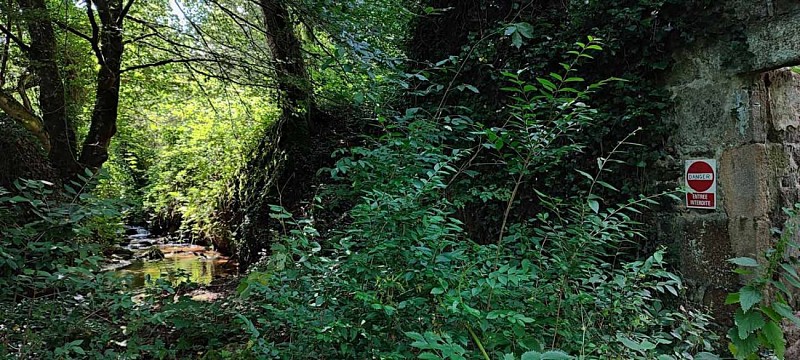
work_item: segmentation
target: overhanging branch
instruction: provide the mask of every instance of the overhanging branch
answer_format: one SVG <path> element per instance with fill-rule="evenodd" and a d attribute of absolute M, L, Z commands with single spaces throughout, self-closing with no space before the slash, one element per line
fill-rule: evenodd
<path fill-rule="evenodd" d="M 16 43 L 23 51 L 27 52 L 30 50 L 30 46 L 26 44 L 12 32 L 4 26 L 0 24 L 0 31 L 4 33 L 10 39 Z"/>
<path fill-rule="evenodd" d="M 216 62 L 218 61 L 213 59 L 199 58 L 191 58 L 189 59 L 167 59 L 159 61 L 153 63 L 143 64 L 133 66 L 122 69 L 120 73 L 148 68 L 156 67 L 174 63 L 179 63 L 202 62 Z"/>
<path fill-rule="evenodd" d="M 117 25 L 121 25 L 124 19 L 129 12 L 135 0 L 129 0 L 123 8 L 120 14 L 118 19 L 116 19 Z"/>
<path fill-rule="evenodd" d="M 159 34 L 155 33 L 149 33 L 147 34 L 142 35 L 135 37 L 135 38 L 124 41 L 123 44 L 128 44 L 137 42 L 141 40 L 147 39 L 147 38 L 155 36 L 159 36 Z"/>
<path fill-rule="evenodd" d="M 105 64 L 105 60 L 101 50 L 99 46 L 99 27 L 95 18 L 94 12 L 92 8 L 93 4 L 93 0 L 87 0 L 86 3 L 87 8 L 86 13 L 92 29 L 92 34 L 90 40 L 91 46 L 96 56 L 98 61 L 101 65 Z"/>
<path fill-rule="evenodd" d="M 71 27 L 65 23 L 62 22 L 57 20 L 52 21 L 60 28 L 63 30 L 67 31 L 81 38 L 90 42 L 90 43 L 94 43 L 91 37 Z"/>
<path fill-rule="evenodd" d="M 49 138 L 45 129 L 42 119 L 35 114 L 26 109 L 24 105 L 20 103 L 12 96 L 4 91 L 0 90 L 0 109 L 2 111 L 22 125 L 25 129 L 31 132 L 40 142 L 47 153 L 50 151 L 50 145 Z"/>

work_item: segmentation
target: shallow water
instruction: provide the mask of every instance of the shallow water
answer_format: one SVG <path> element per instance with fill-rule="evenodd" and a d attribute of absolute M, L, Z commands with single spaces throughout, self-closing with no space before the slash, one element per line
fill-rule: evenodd
<path fill-rule="evenodd" d="M 168 280 L 173 286 L 186 282 L 191 282 L 208 285 L 215 279 L 229 275 L 235 272 L 235 265 L 230 263 L 227 257 L 223 256 L 219 253 L 202 246 L 189 244 L 164 244 L 162 239 L 150 237 L 146 230 L 140 229 L 134 229 L 137 233 L 129 236 L 130 242 L 127 247 L 139 255 L 154 247 L 159 248 L 164 255 L 164 259 L 151 261 L 135 261 L 130 265 L 115 271 L 132 276 L 131 287 L 136 288 L 154 285 L 158 279 Z"/>
<path fill-rule="evenodd" d="M 165 259 L 161 260 L 136 262 L 119 270 L 121 273 L 133 275 L 132 287 L 137 288 L 144 287 L 149 281 L 154 283 L 158 278 L 168 280 L 173 286 L 185 282 L 191 282 L 208 285 L 216 278 L 228 275 L 231 271 L 227 259 L 223 257 L 213 258 L 219 254 L 213 251 L 200 250 L 204 252 L 183 252 L 172 254 L 167 253 L 164 249 L 169 246 L 159 246 L 165 254 Z M 197 254 L 203 254 L 209 258 L 203 258 Z"/>

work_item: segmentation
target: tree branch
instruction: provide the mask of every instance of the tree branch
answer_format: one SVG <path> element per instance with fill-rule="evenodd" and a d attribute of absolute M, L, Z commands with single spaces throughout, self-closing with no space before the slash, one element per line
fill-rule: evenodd
<path fill-rule="evenodd" d="M 116 19 L 117 25 L 121 25 L 124 19 L 128 13 L 135 0 L 129 0 L 124 7 L 121 12 L 118 19 Z"/>
<path fill-rule="evenodd" d="M 27 130 L 37 137 L 46 151 L 50 152 L 50 145 L 49 138 L 45 129 L 42 119 L 27 109 L 12 96 L 1 90 L 0 91 L 0 109 L 23 126 Z"/>
<path fill-rule="evenodd" d="M 151 33 L 143 35 L 138 36 L 132 39 L 127 40 L 122 43 L 126 45 L 128 44 L 133 43 L 134 43 L 138 41 L 146 39 L 153 36 L 157 36 L 160 34 L 153 32 L 155 33 Z"/>
<path fill-rule="evenodd" d="M 133 66 L 122 69 L 120 73 L 148 68 L 161 66 L 174 63 L 204 62 L 219 62 L 213 59 L 199 58 L 189 58 L 187 59 L 167 59 L 159 61 L 153 63 L 143 64 Z"/>
<path fill-rule="evenodd" d="M 99 28 L 95 18 L 93 7 L 93 0 L 86 0 L 87 6 L 86 13 L 92 29 L 92 35 L 90 39 L 91 46 L 100 65 L 105 64 L 105 60 L 101 50 L 99 46 Z"/>
<path fill-rule="evenodd" d="M 1 31 L 6 34 L 6 36 L 17 44 L 23 51 L 27 52 L 30 50 L 30 46 L 26 44 L 19 38 L 15 35 L 8 29 L 4 26 L 0 24 L 0 31 Z"/>
<path fill-rule="evenodd" d="M 90 42 L 90 43 L 94 43 L 91 37 L 71 27 L 65 23 L 62 22 L 57 20 L 53 20 L 53 24 L 54 22 L 58 27 L 71 33 L 81 38 Z"/>
<path fill-rule="evenodd" d="M 28 81 L 34 76 L 29 71 L 21 75 L 18 82 L 17 91 L 21 98 L 23 102 L 22 103 L 27 110 L 32 113 L 33 112 L 31 102 L 27 95 Z"/>
<path fill-rule="evenodd" d="M 10 43 L 11 41 L 10 36 L 6 35 L 5 40 L 3 43 L 2 54 L 0 54 L 0 90 L 5 84 L 5 79 L 6 73 L 8 69 L 8 65 L 10 50 Z M 11 12 L 9 11 L 7 18 L 6 24 L 10 29 L 12 27 L 12 23 Z M 11 0 L 9 0 L 9 8 L 11 5 Z"/>

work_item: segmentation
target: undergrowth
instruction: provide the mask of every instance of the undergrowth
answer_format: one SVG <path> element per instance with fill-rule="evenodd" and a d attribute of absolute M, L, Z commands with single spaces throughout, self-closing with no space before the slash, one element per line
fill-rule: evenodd
<path fill-rule="evenodd" d="M 125 287 L 126 279 L 98 270 L 97 250 L 74 239 L 93 231 L 93 223 L 108 224 L 120 221 L 113 205 L 72 188 L 74 200 L 51 206 L 43 200 L 54 191 L 41 182 L 25 182 L 20 195 L 2 197 L 3 256 L 14 260 L 0 263 L 3 285 L 13 290 L 1 296 L 0 355 L 19 358 L 129 358 L 269 359 L 274 358 L 375 359 L 716 359 L 711 345 L 717 342 L 709 317 L 700 309 L 681 306 L 683 286 L 678 276 L 669 271 L 661 249 L 639 260 L 623 256 L 620 248 L 641 236 L 641 225 L 633 218 L 661 197 L 675 196 L 673 192 L 635 197 L 621 203 L 608 203 L 595 190 L 617 191 L 606 179 L 613 174 L 607 165 L 632 145 L 626 137 L 592 169 L 574 169 L 585 180 L 574 196 L 558 197 L 553 189 L 528 187 L 536 177 L 584 147 L 575 137 L 595 120 L 591 94 L 617 78 L 588 84 L 579 75 L 578 66 L 602 47 L 599 39 L 591 38 L 586 43 L 577 43 L 570 62 L 562 64 L 563 71 L 525 81 L 517 72 L 504 74 L 511 103 L 502 114 L 503 126 L 487 127 L 467 117 L 416 108 L 378 118 L 383 134 L 362 146 L 340 150 L 338 163 L 328 171 L 337 184 L 326 194 L 354 204 L 323 239 L 312 218 L 298 219 L 275 204 L 270 215 L 280 222 L 270 254 L 242 279 L 233 298 L 206 305 L 181 296 L 183 290 L 159 283 L 135 301 Z M 480 244 L 471 239 L 457 215 L 474 198 L 505 204 L 495 242 Z M 482 165 L 473 161 L 479 152 L 494 160 L 490 169 L 505 180 L 492 185 L 479 182 Z M 509 216 L 533 198 L 541 210 L 527 219 Z"/>
<path fill-rule="evenodd" d="M 379 122 L 385 132 L 374 145 L 344 150 L 344 156 L 329 173 L 348 184 L 338 195 L 357 198 L 344 223 L 330 239 L 320 240 L 311 220 L 296 219 L 276 205 L 272 217 L 283 221 L 282 242 L 273 245 L 271 256 L 240 283 L 239 295 L 260 308 L 257 313 L 242 315 L 251 336 L 250 348 L 258 357 L 363 358 L 485 359 L 592 358 L 617 359 L 710 359 L 715 336 L 710 330 L 710 318 L 701 311 L 675 306 L 682 290 L 680 278 L 666 269 L 663 250 L 637 261 L 622 260 L 618 248 L 640 236 L 639 225 L 631 216 L 667 194 L 637 197 L 621 204 L 606 204 L 592 191 L 596 187 L 615 188 L 602 180 L 615 153 L 599 160 L 595 175 L 579 170 L 587 179 L 583 192 L 569 198 L 556 198 L 542 188 L 524 196 L 537 198 L 545 210 L 530 219 L 512 223 L 507 215 L 519 204 L 521 185 L 565 156 L 582 149 L 573 139 L 592 120 L 591 93 L 613 79 L 586 85 L 577 74 L 577 64 L 601 47 L 598 39 L 590 38 L 588 43 L 578 43 L 573 62 L 563 64 L 564 73 L 536 78 L 536 83 L 527 83 L 515 74 L 506 73 L 513 104 L 508 109 L 505 127 L 486 128 L 464 116 L 439 117 L 418 107 Z M 496 243 L 481 245 L 470 240 L 457 217 L 459 194 L 447 193 L 456 178 L 474 176 L 480 168 L 468 166 L 477 151 L 491 151 L 502 165 L 510 187 L 489 190 L 474 182 L 484 198 L 505 201 L 506 211 Z M 614 153 L 630 145 L 622 140 Z"/>

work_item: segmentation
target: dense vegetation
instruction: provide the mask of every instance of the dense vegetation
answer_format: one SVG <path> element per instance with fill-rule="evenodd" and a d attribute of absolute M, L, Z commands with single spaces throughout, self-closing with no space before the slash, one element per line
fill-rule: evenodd
<path fill-rule="evenodd" d="M 790 227 L 762 263 L 746 257 L 731 260 L 751 279 L 727 301 L 737 306 L 731 330 L 685 296 L 686 288 L 668 261 L 674 254 L 650 241 L 647 222 L 653 208 L 670 207 L 681 192 L 659 182 L 672 174 L 653 165 L 667 154 L 659 146 L 671 128 L 658 120 L 669 100 L 658 84 L 664 50 L 691 43 L 708 18 L 682 19 L 681 1 L 532 2 L 518 1 L 127 0 L 51 1 L 0 1 L 0 111 L 1 150 L 10 152 L 0 170 L 0 357 L 27 359 L 268 359 L 272 358 L 489 359 L 717 359 L 730 353 L 741 359 L 770 354 L 783 358 L 787 346 L 782 325 L 800 322 L 791 309 L 789 285 L 800 285 L 800 277 L 783 254 L 794 246 Z M 131 289 L 130 278 L 103 269 L 130 224 L 145 225 L 154 232 L 219 248 L 239 263 L 240 277 L 213 285 L 226 295 L 217 301 L 201 302 L 186 296 L 201 285 L 157 280 L 144 289 Z M 689 4 L 716 17 L 718 10 L 700 1 Z"/>

